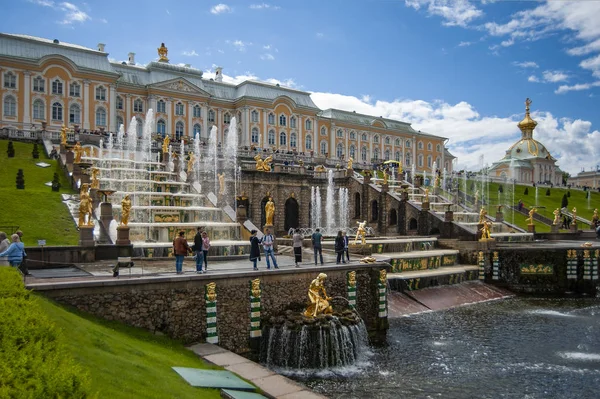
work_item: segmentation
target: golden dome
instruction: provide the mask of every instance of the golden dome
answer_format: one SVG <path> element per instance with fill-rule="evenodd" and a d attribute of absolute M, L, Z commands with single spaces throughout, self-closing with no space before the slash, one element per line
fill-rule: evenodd
<path fill-rule="evenodd" d="M 530 117 L 530 105 L 532 102 L 528 97 L 525 102 L 526 107 L 526 111 L 524 119 L 519 122 L 518 125 L 519 129 L 522 131 L 523 139 L 531 138 L 533 131 L 537 125 L 537 122 Z"/>

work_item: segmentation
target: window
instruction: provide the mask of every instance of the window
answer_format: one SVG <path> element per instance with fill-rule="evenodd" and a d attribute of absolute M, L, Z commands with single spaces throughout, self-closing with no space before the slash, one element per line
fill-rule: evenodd
<path fill-rule="evenodd" d="M 194 139 L 196 136 L 201 137 L 201 128 L 200 124 L 194 124 L 193 129 Z"/>
<path fill-rule="evenodd" d="M 363 141 L 367 141 L 368 139 L 367 134 L 363 133 L 361 137 L 362 142 Z"/>
<path fill-rule="evenodd" d="M 121 116 L 117 116 L 116 121 L 116 125 L 115 130 L 119 131 L 121 127 L 124 123 L 123 118 Z"/>
<path fill-rule="evenodd" d="M 325 126 L 323 126 L 320 131 L 321 131 L 321 135 L 324 136 L 328 135 L 327 134 L 327 130 Z"/>
<path fill-rule="evenodd" d="M 305 122 L 305 129 L 308 130 L 312 130 L 312 120 L 308 119 Z"/>
<path fill-rule="evenodd" d="M 361 150 L 361 159 L 363 162 L 367 160 L 367 147 L 365 147 L 363 146 Z"/>
<path fill-rule="evenodd" d="M 419 167 L 423 167 L 423 156 L 424 155 L 420 154 L 418 156 L 418 165 Z"/>
<path fill-rule="evenodd" d="M 58 79 L 57 79 L 52 82 L 52 94 L 62 95 L 63 93 L 63 83 Z"/>
<path fill-rule="evenodd" d="M 287 119 L 285 115 L 280 115 L 279 120 L 279 125 L 282 126 L 286 126 Z"/>
<path fill-rule="evenodd" d="M 16 88 L 16 77 L 12 72 L 8 72 L 4 74 L 4 88 Z"/>
<path fill-rule="evenodd" d="M 268 144 L 272 146 L 276 145 L 275 144 L 275 132 L 272 130 L 271 129 L 268 133 Z"/>
<path fill-rule="evenodd" d="M 123 98 L 119 96 L 117 96 L 116 101 L 116 109 L 119 110 L 123 110 L 124 106 L 123 102 Z"/>
<path fill-rule="evenodd" d="M 305 149 L 308 150 L 312 150 L 312 137 L 309 133 L 309 135 L 306 135 L 305 140 Z"/>
<path fill-rule="evenodd" d="M 343 145 L 340 143 L 339 143 L 336 148 L 336 155 L 339 159 L 340 158 L 344 155 Z"/>
<path fill-rule="evenodd" d="M 287 144 L 287 136 L 285 132 L 281 132 L 280 135 L 279 145 L 282 146 L 286 146 Z"/>
<path fill-rule="evenodd" d="M 431 155 L 428 155 L 427 158 L 427 166 L 431 168 L 432 166 L 432 159 Z"/>
<path fill-rule="evenodd" d="M 175 115 L 179 116 L 183 116 L 184 114 L 184 104 L 181 103 L 181 102 L 177 102 L 175 106 Z"/>
<path fill-rule="evenodd" d="M 225 142 L 227 142 L 227 137 L 229 133 L 229 129 L 227 129 L 229 128 L 225 129 L 223 133 L 224 141 Z"/>
<path fill-rule="evenodd" d="M 230 124 L 231 122 L 231 115 L 229 113 L 225 113 L 223 117 L 223 120 L 225 124 Z"/>
<path fill-rule="evenodd" d="M 138 138 L 142 138 L 143 134 L 143 121 L 140 117 L 136 117 L 137 125 L 136 130 L 137 136 Z"/>
<path fill-rule="evenodd" d="M 373 158 L 376 163 L 379 159 L 380 157 L 380 152 L 379 148 L 374 149 Z"/>
<path fill-rule="evenodd" d="M 427 144 L 427 149 L 428 151 L 432 151 L 432 144 L 430 143 Z"/>
<path fill-rule="evenodd" d="M 296 119 L 295 117 L 291 117 L 290 120 L 290 128 L 294 128 L 298 127 L 296 125 Z"/>
<path fill-rule="evenodd" d="M 297 138 L 296 133 L 291 133 L 290 138 L 290 147 L 294 148 L 297 147 Z"/>
<path fill-rule="evenodd" d="M 193 108 L 193 117 L 196 118 L 201 118 L 202 115 L 201 108 L 199 105 L 195 105 Z"/>
<path fill-rule="evenodd" d="M 405 166 L 411 166 L 412 164 L 411 160 L 411 156 L 410 153 L 406 153 L 405 156 Z"/>
<path fill-rule="evenodd" d="M 57 102 L 54 102 L 52 106 L 52 120 L 62 121 L 63 119 L 63 107 L 61 103 Z"/>
<path fill-rule="evenodd" d="M 44 120 L 45 118 L 45 110 L 44 103 L 43 101 L 38 99 L 34 101 L 33 106 L 33 119 L 39 119 Z"/>
<path fill-rule="evenodd" d="M 374 143 L 379 143 L 380 139 L 379 141 L 379 135 L 374 135 L 373 140 Z"/>
<path fill-rule="evenodd" d="M 37 76 L 39 77 L 34 78 L 33 83 L 33 91 L 36 92 L 45 92 L 45 80 L 41 77 Z"/>
<path fill-rule="evenodd" d="M 320 151 L 321 155 L 326 155 L 327 153 L 327 142 L 325 141 L 321 141 L 320 146 Z"/>
<path fill-rule="evenodd" d="M 160 119 L 159 119 L 157 123 L 157 133 L 163 137 L 164 138 L 166 134 L 166 124 L 164 120 Z"/>
<path fill-rule="evenodd" d="M 385 161 L 390 160 L 390 150 L 385 150 L 384 155 L 384 159 L 387 160 Z"/>
<path fill-rule="evenodd" d="M 141 113 L 145 112 L 144 111 L 143 103 L 141 99 L 136 99 L 134 102 L 134 112 Z"/>
<path fill-rule="evenodd" d="M 72 97 L 81 97 L 81 86 L 77 83 L 71 83 L 69 86 L 70 91 L 69 94 Z"/>
<path fill-rule="evenodd" d="M 410 140 L 406 140 L 405 146 L 406 148 L 410 148 L 411 146 L 411 142 Z"/>
<path fill-rule="evenodd" d="M 401 142 L 399 138 L 396 138 L 395 141 L 395 146 L 400 146 L 401 144 Z"/>
<path fill-rule="evenodd" d="M 81 112 L 80 108 L 78 104 L 72 104 L 69 109 L 69 123 L 75 124 L 79 124 L 81 119 Z"/>
<path fill-rule="evenodd" d="M 388 136 L 386 136 L 385 139 L 385 144 L 389 144 L 387 145 L 391 144 L 391 138 Z"/>
<path fill-rule="evenodd" d="M 210 110 L 208 114 L 208 121 L 212 123 L 216 122 L 215 121 L 215 114 L 214 110 Z"/>
<path fill-rule="evenodd" d="M 418 142 L 418 149 L 421 150 L 423 149 L 423 142 Z"/>
<path fill-rule="evenodd" d="M 106 126 L 106 111 L 103 107 L 99 107 L 96 111 L 96 125 L 99 126 Z"/>
<path fill-rule="evenodd" d="M 336 133 L 337 137 L 339 138 L 343 138 L 343 131 L 342 129 L 338 129 Z"/>
<path fill-rule="evenodd" d="M 349 139 L 352 140 L 356 140 L 356 133 L 353 131 L 351 131 L 349 135 Z"/>
<path fill-rule="evenodd" d="M 437 168 L 439 169 L 441 166 L 441 162 L 439 157 L 437 157 L 436 160 Z"/>
<path fill-rule="evenodd" d="M 180 121 L 176 123 L 176 127 L 175 132 L 176 140 L 180 140 L 182 137 L 184 133 L 184 126 L 183 122 Z"/>
<path fill-rule="evenodd" d="M 349 153 L 350 157 L 352 157 L 353 159 L 357 159 L 355 158 L 356 156 L 356 149 L 354 145 L 351 145 L 349 149 Z"/>
<path fill-rule="evenodd" d="M 255 144 L 258 144 L 259 142 L 259 133 L 258 128 L 254 127 L 251 132 L 251 142 Z"/>
<path fill-rule="evenodd" d="M 166 105 L 165 101 L 161 99 L 157 101 L 157 113 L 166 113 Z"/>
<path fill-rule="evenodd" d="M 14 97 L 12 96 L 6 96 L 4 99 L 4 110 L 3 112 L 4 116 L 9 116 L 16 117 L 16 101 Z"/>
<path fill-rule="evenodd" d="M 269 113 L 268 118 L 268 124 L 274 125 L 275 123 L 275 115 L 271 113 Z"/>
<path fill-rule="evenodd" d="M 257 111 L 255 110 L 253 110 L 251 114 L 251 120 L 253 123 L 257 123 L 259 120 L 259 115 Z"/>
<path fill-rule="evenodd" d="M 396 151 L 395 154 L 395 159 L 397 162 L 401 162 L 401 153 L 398 151 Z"/>
<path fill-rule="evenodd" d="M 437 144 L 436 146 L 436 150 L 437 152 L 441 152 L 441 148 L 440 144 Z"/>
<path fill-rule="evenodd" d="M 100 86 L 96 88 L 96 92 L 95 96 L 96 100 L 101 101 L 106 101 L 106 89 L 102 86 Z"/>

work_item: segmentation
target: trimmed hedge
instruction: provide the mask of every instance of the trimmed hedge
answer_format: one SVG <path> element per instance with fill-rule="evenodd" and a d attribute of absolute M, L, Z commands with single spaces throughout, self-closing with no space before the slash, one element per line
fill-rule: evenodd
<path fill-rule="evenodd" d="M 89 377 L 65 351 L 60 330 L 46 317 L 36 299 L 24 287 L 19 272 L 11 267 L 0 267 L 0 398 L 89 398 Z"/>

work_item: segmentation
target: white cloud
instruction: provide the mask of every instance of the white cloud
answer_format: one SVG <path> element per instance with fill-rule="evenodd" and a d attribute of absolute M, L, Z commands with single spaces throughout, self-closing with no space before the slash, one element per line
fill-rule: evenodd
<path fill-rule="evenodd" d="M 461 41 L 458 45 L 459 47 L 463 47 L 470 46 L 474 43 L 473 42 L 463 41 Z"/>
<path fill-rule="evenodd" d="M 272 5 L 264 3 L 260 3 L 262 4 L 252 4 L 248 7 L 251 9 L 255 9 L 257 10 L 266 9 L 278 10 L 281 8 L 278 6 Z"/>
<path fill-rule="evenodd" d="M 289 78 L 284 80 L 281 80 L 273 78 L 265 79 L 261 79 L 251 72 L 246 72 L 242 75 L 230 76 L 223 73 L 223 82 L 237 85 L 245 81 L 250 80 L 261 81 L 273 84 L 278 84 L 281 86 L 292 88 L 298 88 L 298 86 L 293 78 Z M 203 71 L 203 77 L 207 79 L 214 78 L 215 76 L 214 72 L 210 71 Z M 214 64 L 213 68 L 217 66 Z"/>
<path fill-rule="evenodd" d="M 574 56 L 586 55 L 593 52 L 597 52 L 600 51 L 600 38 L 596 40 L 583 46 L 572 48 L 567 50 L 567 53 Z"/>
<path fill-rule="evenodd" d="M 263 60 L 274 60 L 275 58 L 272 54 L 268 53 L 264 53 L 266 54 L 263 54 L 259 57 Z"/>
<path fill-rule="evenodd" d="M 170 12 L 167 8 L 166 10 L 166 14 L 169 15 L 170 15 Z"/>
<path fill-rule="evenodd" d="M 546 70 L 548 71 L 544 71 L 542 75 L 543 75 L 544 81 L 550 83 L 554 83 L 563 81 L 568 80 L 569 76 L 566 74 L 560 71 L 552 71 Z"/>
<path fill-rule="evenodd" d="M 219 4 L 218 4 L 212 7 L 210 10 L 211 13 L 217 15 L 225 13 L 230 13 L 233 11 L 231 7 L 230 7 L 226 4 L 221 4 L 223 3 Z"/>
<path fill-rule="evenodd" d="M 82 23 L 92 18 L 89 15 L 83 11 L 81 11 L 78 7 L 71 3 L 65 2 L 61 2 L 59 8 L 61 11 L 65 12 L 64 19 L 59 23 L 67 25 L 77 22 Z"/>
<path fill-rule="evenodd" d="M 318 32 L 314 35 L 319 39 L 320 39 L 324 37 L 324 34 L 322 32 Z"/>
<path fill-rule="evenodd" d="M 572 86 L 566 85 L 562 85 L 557 89 L 555 91 L 556 94 L 562 94 L 566 93 L 570 91 L 579 91 L 588 90 L 594 87 L 600 87 L 600 81 L 596 81 L 596 82 L 587 83 L 571 85 Z"/>
<path fill-rule="evenodd" d="M 541 81 L 534 75 L 532 75 L 528 77 L 528 81 L 531 82 L 537 83 Z"/>
<path fill-rule="evenodd" d="M 443 24 L 447 26 L 458 26 L 465 27 L 473 20 L 483 16 L 483 12 L 472 4 L 467 0 L 405 0 L 405 5 L 413 8 L 417 10 L 424 8 L 429 15 L 434 15 L 442 17 L 444 20 Z"/>
<path fill-rule="evenodd" d="M 515 66 L 525 68 L 539 68 L 538 64 L 535 62 L 531 61 L 517 62 L 516 61 L 512 63 Z"/>
<path fill-rule="evenodd" d="M 233 45 L 236 50 L 241 52 L 245 52 L 247 46 L 251 46 L 254 44 L 251 42 L 245 42 L 241 40 L 235 40 L 233 41 L 229 40 L 224 41 L 228 44 Z"/>
<path fill-rule="evenodd" d="M 190 51 L 183 51 L 182 55 L 187 56 L 199 56 L 199 54 L 194 50 Z"/>
<path fill-rule="evenodd" d="M 513 38 L 506 40 L 501 42 L 500 45 L 504 47 L 508 47 L 512 46 L 515 42 Z"/>
<path fill-rule="evenodd" d="M 46 0 L 29 0 L 29 2 L 42 6 L 49 7 L 53 7 L 54 5 L 54 1 Z"/>
<path fill-rule="evenodd" d="M 267 50 L 271 49 L 271 45 L 269 44 L 270 45 L 265 45 L 264 44 L 263 49 Z"/>

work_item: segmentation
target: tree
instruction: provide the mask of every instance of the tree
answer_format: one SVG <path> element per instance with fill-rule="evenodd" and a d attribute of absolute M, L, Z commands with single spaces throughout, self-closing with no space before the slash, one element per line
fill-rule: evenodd
<path fill-rule="evenodd" d="M 528 195 L 528 187 L 526 187 L 524 191 L 524 195 Z"/>
<path fill-rule="evenodd" d="M 561 204 L 561 208 L 565 208 L 568 207 L 568 201 L 567 194 L 564 194 L 562 198 Z"/>
<path fill-rule="evenodd" d="M 562 181 L 563 185 L 566 185 L 568 181 L 568 179 L 570 176 L 571 175 L 567 172 L 563 172 L 562 175 Z"/>

